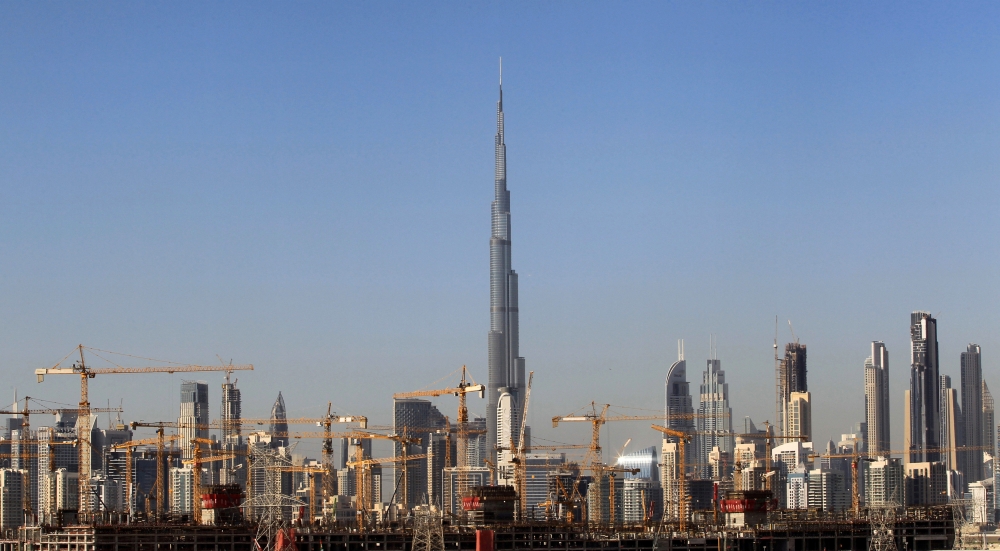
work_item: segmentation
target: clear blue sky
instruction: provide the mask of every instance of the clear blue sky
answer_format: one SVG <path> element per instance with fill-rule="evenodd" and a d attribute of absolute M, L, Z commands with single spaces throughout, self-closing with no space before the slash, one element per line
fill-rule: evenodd
<path fill-rule="evenodd" d="M 53 363 L 78 344 L 185 362 L 210 363 L 219 355 L 259 367 L 239 379 L 247 415 L 265 415 L 280 388 L 293 415 L 317 415 L 332 401 L 337 410 L 389 423 L 392 392 L 419 389 L 465 364 L 485 382 L 488 321 L 488 249 L 498 57 L 503 56 L 515 267 L 521 275 L 522 351 L 536 376 L 530 418 L 538 438 L 584 441 L 586 430 L 551 427 L 547 419 L 595 401 L 662 409 L 662 382 L 680 338 L 686 338 L 691 386 L 699 383 L 711 334 L 716 334 L 737 420 L 773 418 L 772 342 L 777 314 L 783 342 L 790 339 L 786 319 L 807 346 L 817 440 L 837 435 L 861 418 L 863 362 L 871 340 L 886 340 L 890 355 L 894 444 L 901 445 L 902 393 L 908 383 L 908 313 L 922 308 L 938 315 L 943 373 L 958 378 L 959 353 L 969 341 L 983 345 L 985 378 L 1000 393 L 998 208 L 1000 204 L 1000 5 L 993 3 L 358 3 L 113 3 L 5 2 L 0 9 L 0 391 L 75 403 L 76 379 L 33 382 L 32 369 Z M 171 419 L 177 416 L 180 376 L 108 377 L 91 382 L 94 403 L 124 399 L 127 419 Z M 611 426 L 611 446 L 656 442 L 646 423 Z M 206 373 L 215 417 L 221 377 Z M 439 407 L 454 416 L 454 398 L 443 398 Z"/>

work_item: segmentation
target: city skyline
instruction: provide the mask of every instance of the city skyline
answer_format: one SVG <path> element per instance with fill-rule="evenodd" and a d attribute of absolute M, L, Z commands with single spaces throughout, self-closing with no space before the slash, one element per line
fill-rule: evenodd
<path fill-rule="evenodd" d="M 6 196 L 0 210 L 5 291 L 0 297 L 0 363 L 8 377 L 5 390 L 74 404 L 74 381 L 33 382 L 32 369 L 49 365 L 79 342 L 145 356 L 206 363 L 220 355 L 259 366 L 239 381 L 245 416 L 266 417 L 276 390 L 284 391 L 292 415 L 322 415 L 329 400 L 339 412 L 381 415 L 389 398 L 372 380 L 390 380 L 399 392 L 421 388 L 466 363 L 478 382 L 487 382 L 488 259 L 483 249 L 491 167 L 497 56 L 507 60 L 510 167 L 516 195 L 521 348 L 537 374 L 530 420 L 536 436 L 585 441 L 576 427 L 547 429 L 545 420 L 591 402 L 663 407 L 661 383 L 674 359 L 673 341 L 687 339 L 690 384 L 698 383 L 708 336 L 716 333 L 736 424 L 773 418 L 773 318 L 790 319 L 808 348 L 813 432 L 820 441 L 850 429 L 863 411 L 863 367 L 872 340 L 883 341 L 895 359 L 889 376 L 893 448 L 902 447 L 902 391 L 907 387 L 908 313 L 925 309 L 940 321 L 940 374 L 960 380 L 960 355 L 971 342 L 983 347 L 983 380 L 995 382 L 997 263 L 996 106 L 982 91 L 999 83 L 988 13 L 891 13 L 880 7 L 769 9 L 666 6 L 641 19 L 632 8 L 615 13 L 584 5 L 553 35 L 551 22 L 566 20 L 567 12 L 471 10 L 439 21 L 415 9 L 388 16 L 353 7 L 344 19 L 333 9 L 305 7 L 276 15 L 251 9 L 237 30 L 187 23 L 171 8 L 137 7 L 113 14 L 78 7 L 7 6 L 0 23 L 10 56 L 1 65 L 6 124 L 1 133 Z M 127 418 L 176 419 L 176 377 L 145 382 L 97 380 L 92 387 L 94 404 L 123 401 Z M 638 448 L 658 441 L 658 435 L 638 425 L 609 429 L 609 450 L 618 448 L 632 432 Z M 202 21 L 233 20 L 222 8 L 203 7 Z M 919 241 L 911 239 L 914 219 L 934 221 Z M 209 405 L 217 413 L 220 380 L 209 379 Z M 406 52 L 384 37 L 383 27 L 406 39 Z M 169 399 L 150 399 L 159 384 L 170 385 Z M 473 398 L 469 408 L 483 416 L 487 401 Z M 594 43 L 566 49 L 584 34 Z M 783 329 L 778 345 L 795 340 Z"/>

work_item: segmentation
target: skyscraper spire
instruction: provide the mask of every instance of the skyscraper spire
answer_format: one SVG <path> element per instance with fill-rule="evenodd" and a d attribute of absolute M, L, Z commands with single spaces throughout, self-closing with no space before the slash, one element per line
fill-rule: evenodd
<path fill-rule="evenodd" d="M 500 430 L 497 412 L 500 396 L 504 393 L 510 394 L 510 401 L 519 415 L 523 407 L 525 362 L 519 354 L 517 273 L 511 268 L 510 195 L 506 185 L 506 153 L 504 137 L 504 118 L 501 81 L 497 106 L 497 133 L 495 139 L 495 197 L 492 205 L 490 251 L 490 331 L 488 339 L 489 388 L 490 392 L 487 413 L 488 444 L 494 460 L 498 433 L 517 434 L 513 427 L 503 427 L 507 430 Z M 503 442 L 499 445 L 510 446 L 510 442 Z M 507 416 L 508 420 L 518 416 Z"/>

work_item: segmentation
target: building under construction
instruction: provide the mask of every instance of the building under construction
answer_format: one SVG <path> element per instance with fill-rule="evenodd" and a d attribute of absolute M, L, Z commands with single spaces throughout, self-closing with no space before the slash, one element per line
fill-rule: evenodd
<path fill-rule="evenodd" d="M 98 524 L 62 527 L 32 527 L 19 529 L 16 538 L 3 541 L 1 551 L 259 551 L 334 551 L 555 550 L 658 551 L 669 550 L 748 551 L 762 549 L 781 551 L 882 549 L 951 549 L 957 543 L 951 508 L 925 508 L 906 510 L 888 524 L 866 516 L 856 519 L 820 514 L 792 515 L 787 512 L 772 512 L 764 523 L 757 526 L 730 527 L 696 523 L 684 535 L 668 525 L 601 527 L 546 522 L 475 525 L 421 524 L 417 516 L 404 525 L 394 524 L 365 531 L 354 529 L 314 526 L 291 526 L 278 532 L 273 541 L 260 541 L 258 526 L 250 524 L 230 526 L 195 526 L 167 523 L 145 524 Z"/>

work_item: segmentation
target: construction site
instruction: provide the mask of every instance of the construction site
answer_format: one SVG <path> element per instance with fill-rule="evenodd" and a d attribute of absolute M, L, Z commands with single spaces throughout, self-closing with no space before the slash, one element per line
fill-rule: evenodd
<path fill-rule="evenodd" d="M 986 545 L 988 536 L 968 520 L 969 504 L 956 499 L 909 507 L 903 490 L 935 493 L 934 480 L 903 480 L 901 469 L 878 480 L 868 465 L 886 461 L 893 452 L 866 453 L 855 446 L 850 454 L 814 454 L 801 436 L 775 434 L 769 422 L 749 432 L 681 430 L 673 428 L 719 414 L 618 414 L 613 406 L 592 404 L 583 410 L 551 419 L 554 427 L 571 422 L 590 425 L 591 441 L 577 444 L 531 445 L 527 423 L 532 377 L 530 373 L 517 424 L 499 432 L 496 450 L 484 450 L 484 423 L 470 420 L 466 397 L 485 394 L 486 387 L 473 381 L 463 366 L 455 386 L 394 394 L 395 424 L 371 425 L 366 416 L 333 413 L 317 418 L 287 417 L 280 395 L 269 418 L 244 418 L 232 373 L 254 369 L 248 364 L 92 367 L 88 355 L 106 359 L 112 353 L 82 346 L 54 366 L 35 370 L 39 382 L 58 374 L 80 378 L 79 408 L 35 407 L 36 399 L 24 398 L 23 406 L 0 412 L 11 416 L 0 472 L 3 551 L 288 551 L 414 551 L 530 549 L 726 550 L 939 549 Z M 181 414 L 176 421 L 134 421 L 99 430 L 93 421 L 98 413 L 122 413 L 121 408 L 93 408 L 88 386 L 106 375 L 224 372 L 222 417 L 212 420 L 207 417 L 207 389 L 186 381 L 182 386 Z M 788 467 L 798 461 L 820 464 L 843 460 L 850 470 L 850 502 L 792 508 L 795 470 Z M 654 421 L 648 429 L 663 439 L 662 451 L 649 448 L 607 464 L 602 459 L 601 428 L 609 423 Z M 735 454 L 717 453 L 705 464 L 693 460 L 692 441 L 702 445 L 707 437 L 735 439 Z M 440 413 L 423 398 L 456 396 L 455 422 Z M 317 461 L 291 453 L 302 439 L 319 439 L 322 452 Z M 396 449 L 392 457 L 372 457 L 372 441 L 384 441 Z M 33 417 L 56 415 L 55 427 L 32 428 Z M 782 460 L 789 443 L 803 455 L 792 462 Z M 582 460 L 566 460 L 565 449 L 582 453 Z M 296 432 L 295 425 L 313 426 L 321 430 Z M 341 467 L 335 459 L 336 443 L 341 445 Z M 876 484 L 887 498 L 873 498 Z M 150 438 L 135 437 L 137 431 L 152 432 Z"/>

